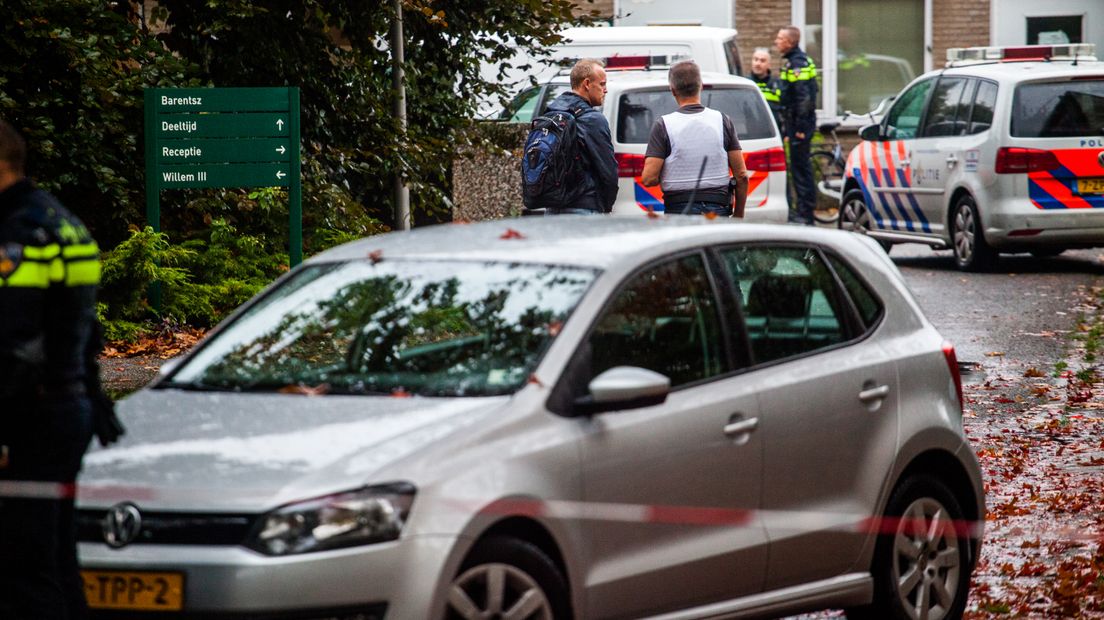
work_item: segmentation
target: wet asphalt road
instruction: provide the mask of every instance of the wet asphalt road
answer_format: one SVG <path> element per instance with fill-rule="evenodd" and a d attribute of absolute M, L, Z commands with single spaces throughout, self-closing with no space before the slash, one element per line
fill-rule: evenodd
<path fill-rule="evenodd" d="M 1104 286 L 1104 249 L 1069 251 L 1056 258 L 1039 259 L 1027 254 L 1001 256 L 993 272 L 977 274 L 958 272 L 950 251 L 934 251 L 923 245 L 906 244 L 893 247 L 890 255 L 902 272 L 924 311 L 943 335 L 954 343 L 959 361 L 977 363 L 989 371 L 1011 363 L 1050 369 L 1063 357 L 1063 343 L 1056 336 L 1076 326 L 1078 302 L 1092 285 Z"/>

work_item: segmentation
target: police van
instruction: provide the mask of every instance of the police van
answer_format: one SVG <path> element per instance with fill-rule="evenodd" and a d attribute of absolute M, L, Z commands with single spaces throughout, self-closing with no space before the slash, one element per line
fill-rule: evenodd
<path fill-rule="evenodd" d="M 667 82 L 669 65 L 682 57 L 650 56 L 618 56 L 601 59 L 606 63 L 608 92 L 601 110 L 609 122 L 618 169 L 619 187 L 612 213 L 645 215 L 649 212 L 664 212 L 663 194 L 659 186 L 645 187 L 641 182 L 646 148 L 655 119 L 678 109 Z M 738 137 L 748 172 L 749 186 L 744 220 L 759 223 L 785 223 L 788 215 L 785 157 L 781 135 L 768 106 L 756 84 L 748 79 L 728 74 L 702 71 L 702 104 L 731 116 Z M 541 114 L 558 95 L 570 89 L 569 77 L 565 72 L 543 84 L 537 99 L 519 100 L 511 107 L 515 116 L 522 107 L 527 108 L 526 119 Z"/>
<path fill-rule="evenodd" d="M 918 242 L 953 251 L 959 269 L 977 272 L 991 267 L 1000 253 L 1029 252 L 1039 257 L 1056 255 L 1067 249 L 1104 246 L 1104 63 L 1096 61 L 1091 43 L 1048 46 L 962 48 L 949 50 L 947 68 L 923 74 L 903 89 L 880 123 L 862 128 L 859 142 L 847 159 L 839 227 L 871 235 L 888 250 L 893 243 Z"/>

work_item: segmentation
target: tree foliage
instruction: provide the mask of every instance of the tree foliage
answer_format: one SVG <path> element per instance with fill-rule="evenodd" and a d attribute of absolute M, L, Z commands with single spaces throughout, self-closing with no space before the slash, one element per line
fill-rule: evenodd
<path fill-rule="evenodd" d="M 144 226 L 143 89 L 150 87 L 298 86 L 301 91 L 301 113 L 304 249 L 308 255 L 341 241 L 385 230 L 392 224 L 392 176 L 400 171 L 410 185 L 415 224 L 448 218 L 450 163 L 458 150 L 479 134 L 462 130 L 471 125 L 479 99 L 503 93 L 503 85 L 480 80 L 480 63 L 508 61 L 518 47 L 534 55 L 558 40 L 557 29 L 572 20 L 572 0 L 403 0 L 408 129 L 405 137 L 394 117 L 389 30 L 396 17 L 391 0 L 161 0 L 157 3 L 91 0 L 3 0 L 5 18 L 0 23 L 0 114 L 24 132 L 31 146 L 29 174 L 84 219 L 104 248 L 115 247 Z M 230 272 L 179 265 L 193 285 L 218 285 L 222 280 L 266 281 L 287 267 L 287 209 L 283 190 L 168 190 L 161 193 L 162 228 L 173 242 L 206 259 L 213 235 L 229 229 L 253 239 L 254 245 L 221 244 L 218 251 Z M 132 316 L 133 300 L 117 288 L 108 287 L 107 304 L 118 307 L 109 316 Z M 220 317 L 219 304 L 211 303 L 212 311 L 206 321 Z"/>

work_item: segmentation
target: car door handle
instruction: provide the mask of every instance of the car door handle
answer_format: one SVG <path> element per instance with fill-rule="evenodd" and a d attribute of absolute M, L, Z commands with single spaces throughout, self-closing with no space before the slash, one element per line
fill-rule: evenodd
<path fill-rule="evenodd" d="M 742 416 L 733 416 L 723 430 L 727 437 L 734 437 L 754 431 L 757 429 L 759 422 L 758 418 L 743 419 Z"/>
<path fill-rule="evenodd" d="M 946 162 L 949 167 L 954 167 L 959 160 L 956 156 L 952 154 L 946 158 Z"/>
<path fill-rule="evenodd" d="M 860 401 L 867 403 L 883 399 L 889 394 L 890 388 L 888 385 L 882 385 L 880 386 L 862 390 L 859 394 Z"/>
<path fill-rule="evenodd" d="M 905 159 L 900 161 L 899 167 L 909 167 L 911 164 L 911 160 L 907 159 Z"/>

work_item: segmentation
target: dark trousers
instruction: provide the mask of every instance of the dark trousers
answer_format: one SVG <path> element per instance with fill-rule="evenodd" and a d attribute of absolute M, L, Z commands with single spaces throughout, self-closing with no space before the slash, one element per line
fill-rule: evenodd
<path fill-rule="evenodd" d="M 86 396 L 72 396 L 53 399 L 26 399 L 16 403 L 0 402 L 5 418 L 0 424 L 0 445 L 8 445 L 9 464 L 0 471 L 0 580 L 0 620 L 75 620 L 87 618 L 88 613 L 76 555 L 76 531 L 73 486 L 83 456 L 91 437 L 91 410 Z"/>
<path fill-rule="evenodd" d="M 813 214 L 816 202 L 816 191 L 810 157 L 810 142 L 808 138 L 801 140 L 792 137 L 789 144 L 790 168 L 795 196 L 795 216 L 792 220 L 800 223 L 813 224 Z"/>
<path fill-rule="evenodd" d="M 722 204 L 696 201 L 692 203 L 686 203 L 682 202 L 669 206 L 665 205 L 665 213 L 669 214 L 700 215 L 710 213 L 725 217 L 731 216 L 732 212 L 731 204 Z"/>

